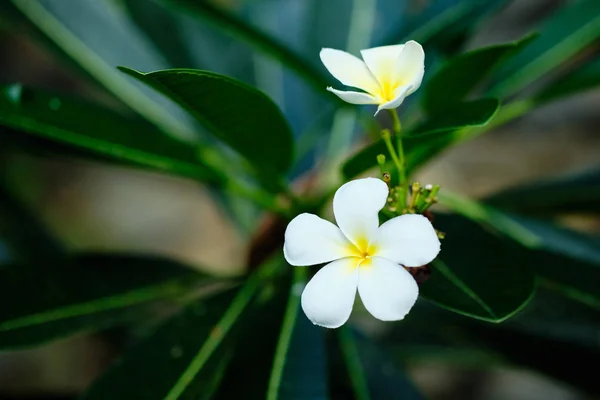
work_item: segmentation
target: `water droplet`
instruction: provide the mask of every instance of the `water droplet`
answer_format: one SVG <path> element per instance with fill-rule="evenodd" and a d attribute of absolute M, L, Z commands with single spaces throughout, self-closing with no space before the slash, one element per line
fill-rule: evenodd
<path fill-rule="evenodd" d="M 23 91 L 23 85 L 16 83 L 18 84 L 12 84 L 6 87 L 4 91 L 6 98 L 14 104 L 18 104 L 20 103 Z"/>
<path fill-rule="evenodd" d="M 183 351 L 181 347 L 179 346 L 174 346 L 173 348 L 172 346 L 170 353 L 171 357 L 176 359 L 181 357 L 183 355 Z"/>
<path fill-rule="evenodd" d="M 49 103 L 49 106 L 51 110 L 56 111 L 61 107 L 61 100 L 57 98 L 52 98 Z"/>

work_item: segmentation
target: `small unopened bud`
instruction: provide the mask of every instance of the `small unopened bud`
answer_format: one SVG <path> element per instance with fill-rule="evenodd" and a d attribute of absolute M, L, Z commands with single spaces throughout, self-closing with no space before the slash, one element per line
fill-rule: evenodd
<path fill-rule="evenodd" d="M 431 191 L 433 189 L 433 185 L 431 184 L 427 184 L 425 187 L 426 190 Z"/>

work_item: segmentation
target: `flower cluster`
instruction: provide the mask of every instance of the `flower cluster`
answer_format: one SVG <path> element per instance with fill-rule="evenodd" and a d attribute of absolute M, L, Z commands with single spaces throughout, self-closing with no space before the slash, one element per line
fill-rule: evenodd
<path fill-rule="evenodd" d="M 432 261 L 441 250 L 438 235 L 428 219 L 421 215 L 433 203 L 439 186 L 422 188 L 417 182 L 412 185 L 411 200 L 406 202 L 408 190 L 400 130 L 401 126 L 395 110 L 407 97 L 419 88 L 424 75 L 424 51 L 417 42 L 410 41 L 402 45 L 385 46 L 360 51 L 363 60 L 343 51 L 325 48 L 320 53 L 321 60 L 334 77 L 345 85 L 360 89 L 364 92 L 327 89 L 345 101 L 354 104 L 378 104 L 377 114 L 382 109 L 391 110 L 397 144 L 397 149 L 392 145 L 390 131 L 385 128 L 381 134 L 399 174 L 399 185 L 390 189 L 390 173 L 384 170 L 386 157 L 380 154 L 377 159 L 384 180 L 370 178 L 355 180 L 341 186 L 334 196 L 333 209 L 338 226 L 307 212 L 297 216 L 288 225 L 285 233 L 284 254 L 289 264 L 300 267 L 326 263 L 307 284 L 302 294 L 301 305 L 306 315 L 314 324 L 329 328 L 336 328 L 344 324 L 350 317 L 357 291 L 366 309 L 375 317 L 384 321 L 401 320 L 410 311 L 418 296 L 418 285 L 405 267 L 420 267 Z M 379 214 L 380 210 L 396 216 L 379 226 Z"/>

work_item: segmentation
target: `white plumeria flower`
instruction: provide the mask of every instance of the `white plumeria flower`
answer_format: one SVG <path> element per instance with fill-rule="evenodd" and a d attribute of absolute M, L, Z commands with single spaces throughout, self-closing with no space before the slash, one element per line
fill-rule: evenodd
<path fill-rule="evenodd" d="M 329 263 L 318 271 L 305 287 L 301 299 L 302 308 L 307 316 L 314 324 L 329 328 L 337 328 L 344 324 L 351 314 L 357 290 L 366 309 L 375 317 L 384 321 L 401 320 L 410 311 L 418 296 L 418 287 L 414 279 L 402 266 L 421 266 L 432 261 L 439 253 L 440 243 L 436 233 L 429 220 L 421 215 L 404 215 L 396 217 L 379 226 L 378 212 L 384 207 L 388 196 L 388 187 L 381 179 L 367 178 L 349 182 L 338 188 L 333 201 L 333 209 L 339 228 L 330 222 L 310 213 L 300 214 L 289 223 L 285 233 L 284 254 L 289 264 L 296 266 L 306 266 L 324 263 Z"/>
<path fill-rule="evenodd" d="M 361 50 L 361 54 L 364 61 L 344 51 L 324 47 L 319 54 L 324 65 L 335 78 L 345 85 L 364 90 L 367 93 L 352 91 L 341 91 L 328 87 L 327 89 L 345 101 L 354 104 L 379 104 L 376 114 L 383 109 L 394 109 L 401 105 L 404 99 L 418 89 L 421 84 L 424 72 L 424 52 L 422 46 L 414 41 L 409 41 L 402 45 L 393 45 Z"/>

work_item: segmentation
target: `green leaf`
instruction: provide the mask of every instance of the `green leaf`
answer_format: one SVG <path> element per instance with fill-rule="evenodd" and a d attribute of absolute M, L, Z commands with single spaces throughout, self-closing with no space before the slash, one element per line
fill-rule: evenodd
<path fill-rule="evenodd" d="M 20 24 L 32 26 L 54 45 L 53 49 L 58 51 L 72 61 L 115 96 L 149 121 L 158 126 L 166 132 L 180 138 L 193 138 L 194 135 L 185 119 L 185 114 L 172 104 L 143 86 L 129 80 L 113 68 L 121 62 L 136 68 L 149 70 L 168 68 L 168 64 L 131 21 L 123 16 L 116 2 L 85 0 L 68 3 L 61 0 L 42 0 L 33 2 L 26 0 L 12 0 L 10 7 L 15 10 Z M 90 32 L 102 32 L 102 35 L 90 35 Z"/>
<path fill-rule="evenodd" d="M 59 258 L 65 253 L 62 244 L 57 241 L 40 222 L 34 215 L 15 195 L 9 188 L 8 183 L 0 178 L 0 237 L 11 255 L 10 259 L 23 262 L 38 262 L 42 261 L 46 262 L 51 259 Z"/>
<path fill-rule="evenodd" d="M 500 354 L 513 364 L 540 372 L 544 374 L 579 388 L 593 395 L 600 395 L 600 390 L 597 383 L 597 375 L 593 369 L 585 368 L 581 363 L 582 359 L 588 360 L 592 365 L 596 365 L 600 360 L 600 352 L 597 346 L 593 347 L 571 343 L 551 338 L 547 338 L 529 333 L 510 330 L 500 327 L 479 326 L 471 328 L 471 332 L 476 335 L 475 339 L 480 345 L 484 345 Z M 573 366 L 583 366 L 579 368 Z"/>
<path fill-rule="evenodd" d="M 528 45 L 534 37 L 530 36 L 513 42 L 478 49 L 462 54 L 451 59 L 428 81 L 423 94 L 423 104 L 426 111 L 442 113 L 449 107 L 464 100 L 490 73 L 509 57 L 515 54 Z"/>
<path fill-rule="evenodd" d="M 600 283 L 600 239 L 595 237 L 570 230 L 548 222 L 513 216 L 516 221 L 531 232 L 539 237 L 541 243 L 539 249 L 531 250 L 522 258 L 534 267 L 537 275 L 542 278 L 542 282 L 548 287 L 568 297 L 600 310 L 600 295 L 597 288 Z"/>
<path fill-rule="evenodd" d="M 538 30 L 540 34 L 538 38 L 507 65 L 498 75 L 501 81 L 493 90 L 494 95 L 502 98 L 512 95 L 525 87 L 543 77 L 557 67 L 570 60 L 577 54 L 595 42 L 600 36 L 600 3 L 596 0 L 578 0 L 567 3 L 556 11 Z"/>
<path fill-rule="evenodd" d="M 96 255 L 90 254 L 60 261 L 56 260 L 48 262 L 44 267 L 24 265 L 6 266 L 0 269 L 0 344 L 1 348 L 9 348 L 35 345 L 82 330 L 96 329 L 122 320 L 122 310 L 155 300 L 180 294 L 204 276 L 166 259 L 120 255 Z"/>
<path fill-rule="evenodd" d="M 261 170 L 274 174 L 281 174 L 289 169 L 293 160 L 293 137 L 287 122 L 278 108 L 266 95 L 254 88 L 243 83 L 222 75 L 206 71 L 186 69 L 176 69 L 142 73 L 123 67 L 119 67 L 123 72 L 151 86 L 178 103 L 192 114 L 209 131 L 241 154 Z"/>
<path fill-rule="evenodd" d="M 439 192 L 439 198 L 443 204 L 486 227 L 496 231 L 524 246 L 524 250 L 514 256 L 534 268 L 536 273 L 545 281 L 546 285 L 569 297 L 600 309 L 600 297 L 597 290 L 598 282 L 600 282 L 600 238 L 576 232 L 545 221 L 505 213 L 492 207 L 463 198 L 447 191 Z"/>
<path fill-rule="evenodd" d="M 403 140 L 407 167 L 407 172 L 411 173 L 415 169 L 457 139 L 461 134 L 455 130 L 470 126 L 481 126 L 486 124 L 492 119 L 499 109 L 499 102 L 494 99 L 482 99 L 454 105 L 449 112 L 430 116 L 413 130 L 408 132 Z M 376 158 L 378 154 L 389 154 L 383 140 L 379 141 L 361 150 L 344 163 L 342 171 L 345 178 L 350 179 L 377 165 Z"/>
<path fill-rule="evenodd" d="M 543 214 L 585 212 L 600 213 L 600 168 L 593 168 L 556 179 L 536 182 L 505 190 L 485 199 L 485 203 L 511 211 Z"/>
<path fill-rule="evenodd" d="M 256 322 L 246 316 L 251 305 L 260 305 L 259 290 L 266 285 L 266 281 L 283 262 L 279 256 L 262 265 L 253 275 L 248 278 L 242 287 L 234 292 L 229 291 L 208 299 L 193 302 L 176 315 L 158 327 L 158 329 L 130 351 L 89 388 L 82 398 L 86 400 L 111 398 L 122 399 L 167 400 L 209 398 L 217 389 L 234 354 L 236 331 L 244 332 Z M 261 315 L 258 311 L 251 315 Z"/>
<path fill-rule="evenodd" d="M 199 157 L 203 150 L 197 144 L 181 142 L 166 136 L 162 132 L 145 122 L 126 118 L 113 111 L 87 102 L 83 100 L 54 95 L 19 85 L 0 86 L 0 124 L 45 139 L 71 146 L 114 159 L 141 166 L 201 180 L 217 181 L 219 175 L 202 163 Z"/>
<path fill-rule="evenodd" d="M 446 234 L 446 238 L 442 241 L 442 250 L 437 260 L 432 263 L 433 271 L 431 278 L 423 283 L 420 288 L 420 294 L 440 306 L 467 316 L 491 322 L 501 322 L 512 316 L 527 304 L 533 294 L 535 285 L 533 272 L 529 264 L 517 256 L 523 252 L 523 248 L 514 243 L 493 235 L 483 229 L 475 223 L 456 215 L 436 215 L 435 226 Z"/>
<path fill-rule="evenodd" d="M 308 271 L 304 268 L 294 268 L 294 280 L 291 286 L 286 310 L 276 350 L 266 398 L 270 400 L 283 399 L 327 399 L 327 385 L 325 364 L 324 333 L 322 329 L 312 324 L 304 315 L 300 306 L 301 289 L 306 284 Z"/>
<path fill-rule="evenodd" d="M 450 104 L 441 109 L 435 110 L 427 115 L 426 119 L 409 132 L 410 136 L 454 131 L 466 127 L 477 127 L 486 125 L 496 114 L 500 106 L 500 102 L 495 99 L 480 99 L 459 103 Z"/>
<path fill-rule="evenodd" d="M 572 72 L 558 78 L 535 95 L 535 101 L 539 103 L 545 103 L 553 101 L 595 88 L 600 85 L 600 59 L 596 59 L 586 64 Z"/>
<path fill-rule="evenodd" d="M 466 2 L 458 0 L 459 1 L 440 1 L 428 2 L 418 15 L 411 15 L 406 11 L 407 18 L 399 30 L 386 39 L 383 43 L 390 44 L 402 43 L 409 39 L 416 40 L 429 50 L 439 51 L 444 54 L 453 54 L 463 46 L 481 21 L 501 8 L 506 4 L 508 0 L 471 0 Z"/>
<path fill-rule="evenodd" d="M 394 398 L 410 400 L 420 400 L 424 398 L 414 385 L 395 365 L 389 354 L 377 343 L 371 341 L 363 335 L 359 334 L 348 326 L 337 329 L 336 334 L 336 346 L 341 351 L 342 366 L 334 365 L 334 378 L 340 380 L 340 369 L 344 370 L 348 378 L 352 394 L 347 394 L 351 398 L 355 398 L 359 400 L 381 400 Z"/>
<path fill-rule="evenodd" d="M 82 399 L 104 399 L 108 397 L 116 399 L 175 399 L 183 397 L 173 391 L 176 383 L 180 382 L 186 371 L 190 370 L 196 359 L 210 357 L 210 360 L 203 360 L 204 364 L 213 370 L 205 370 L 185 382 L 189 390 L 202 390 L 208 392 L 217 384 L 224 369 L 232 356 L 226 351 L 218 351 L 213 356 L 213 347 L 222 345 L 223 338 L 219 330 L 223 323 L 223 317 L 231 303 L 235 293 L 228 291 L 212 297 L 195 301 L 176 315 L 160 325 L 153 333 L 131 349 L 83 394 Z M 210 337 L 214 332 L 214 338 Z"/>
<path fill-rule="evenodd" d="M 206 1 L 182 0 L 161 0 L 167 5 L 171 4 L 189 12 L 192 15 L 202 18 L 202 21 L 210 24 L 239 40 L 246 42 L 265 54 L 270 56 L 276 59 L 302 77 L 316 89 L 321 93 L 326 94 L 324 88 L 328 85 L 328 81 L 321 72 L 305 59 L 271 37 L 228 12 Z"/>

